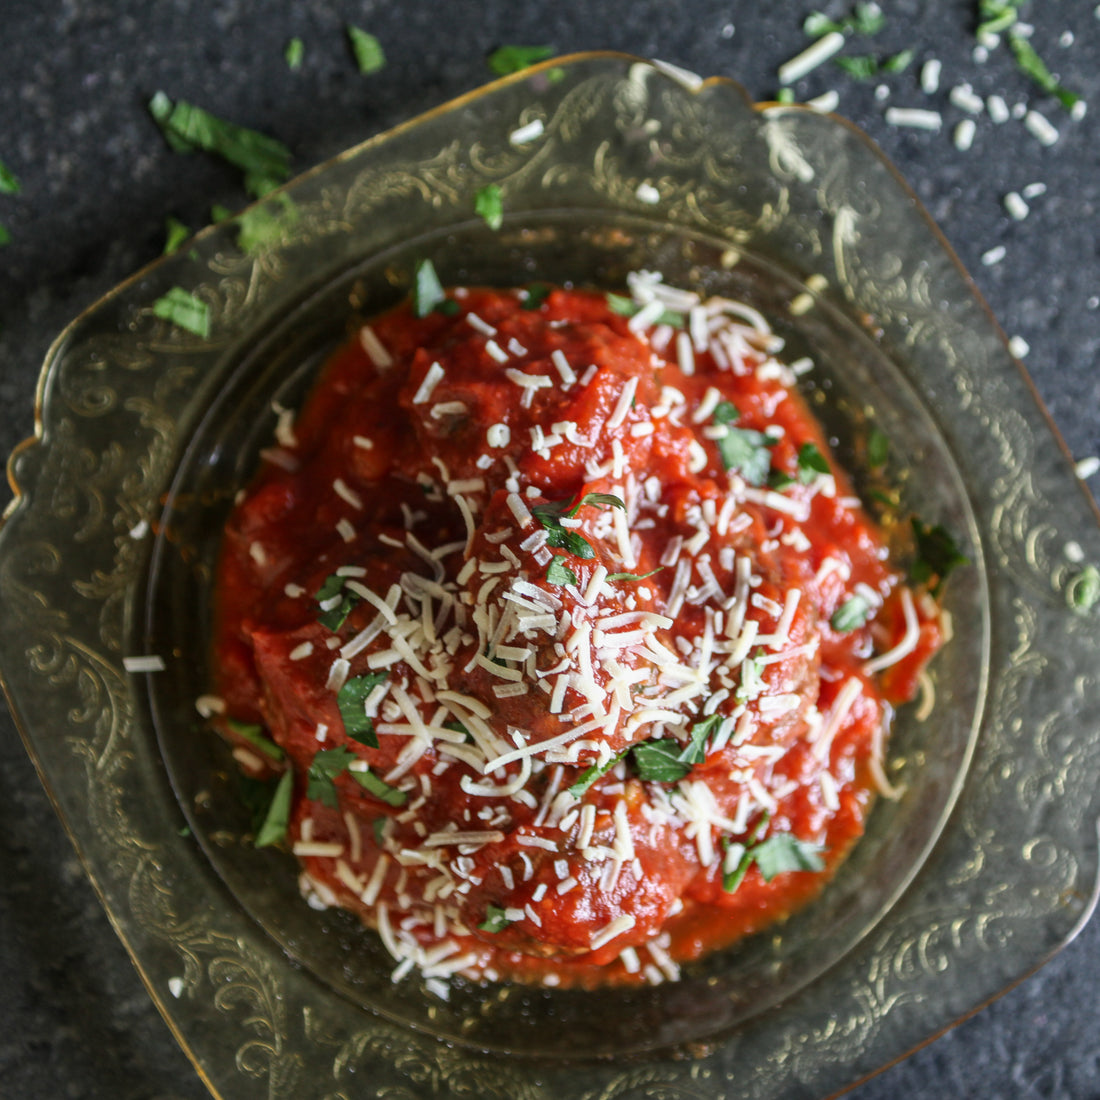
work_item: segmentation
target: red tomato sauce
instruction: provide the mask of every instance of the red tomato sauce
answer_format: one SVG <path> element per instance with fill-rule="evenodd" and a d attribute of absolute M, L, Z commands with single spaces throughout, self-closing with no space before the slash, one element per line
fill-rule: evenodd
<path fill-rule="evenodd" d="M 270 777 L 288 770 L 293 793 L 284 838 L 301 862 L 303 890 L 315 904 L 345 906 L 378 930 L 403 973 L 576 984 L 675 979 L 679 964 L 777 921 L 818 892 L 861 833 L 877 787 L 888 791 L 880 751 L 893 706 L 913 696 L 918 670 L 942 642 L 935 603 L 905 586 L 876 527 L 854 497 L 761 317 L 739 304 L 682 297 L 640 275 L 633 302 L 581 291 L 456 290 L 423 318 L 408 303 L 374 320 L 335 355 L 297 417 L 282 416 L 276 445 L 230 517 L 218 573 L 215 672 L 221 727 L 245 770 Z"/>

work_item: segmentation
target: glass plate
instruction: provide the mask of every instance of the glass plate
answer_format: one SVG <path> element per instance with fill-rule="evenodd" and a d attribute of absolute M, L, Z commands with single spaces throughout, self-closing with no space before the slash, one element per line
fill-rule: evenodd
<path fill-rule="evenodd" d="M 161 1010 L 216 1095 L 329 1098 L 360 1093 L 364 1077 L 376 1095 L 565 1098 L 819 1095 L 841 1089 L 899 1057 L 1027 974 L 1070 938 L 1095 905 L 1099 763 L 1100 649 L 1094 624 L 1066 605 L 1079 560 L 1100 560 L 1098 519 L 992 318 L 917 202 L 866 138 L 844 122 L 797 107 L 752 107 L 739 87 L 614 54 L 562 58 L 475 92 L 346 153 L 138 274 L 70 326 L 49 352 L 40 391 L 39 434 L 11 459 L 18 499 L 0 534 L 0 591 L 7 623 L 0 659 L 15 718 L 110 914 Z M 905 795 L 875 807 L 866 837 L 819 900 L 784 924 L 691 967 L 679 984 L 588 993 L 458 983 L 443 1001 L 412 978 L 394 985 L 381 943 L 345 914 L 312 911 L 298 898 L 293 860 L 251 847 L 227 749 L 201 727 L 193 701 L 206 687 L 209 577 L 226 511 L 272 433 L 272 399 L 293 406 L 346 331 L 354 308 L 371 314 L 401 298 L 421 257 L 430 256 L 446 283 L 522 284 L 537 279 L 613 288 L 640 266 L 661 270 L 670 282 L 749 299 L 815 367 L 806 387 L 852 467 L 868 420 L 887 432 L 904 507 L 961 535 L 972 563 L 947 586 L 956 637 L 933 667 L 937 706 L 926 722 L 903 710 L 890 749 Z M 212 324 L 205 340 L 156 317 L 151 304 L 176 285 L 206 302 Z M 474 192 L 491 182 L 503 188 L 505 223 L 494 233 L 473 215 Z M 159 655 L 163 672 L 126 673 L 124 656 Z"/>

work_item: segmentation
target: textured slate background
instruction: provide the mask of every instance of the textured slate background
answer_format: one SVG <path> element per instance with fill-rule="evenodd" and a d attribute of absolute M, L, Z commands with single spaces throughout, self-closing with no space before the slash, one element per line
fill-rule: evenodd
<path fill-rule="evenodd" d="M 836 17 L 849 10 L 843 0 L 777 0 L 773 3 L 558 0 L 553 4 L 340 0 L 4 0 L 0 86 L 0 157 L 22 181 L 21 195 L 0 197 L 0 219 L 14 240 L 0 251 L 0 452 L 6 453 L 33 429 L 32 402 L 38 368 L 50 341 L 66 321 L 160 251 L 168 213 L 197 228 L 207 221 L 211 204 L 244 205 L 237 173 L 209 158 L 176 155 L 162 142 L 143 105 L 158 87 L 285 141 L 299 170 L 488 79 L 484 54 L 502 43 L 552 43 L 559 51 L 616 48 L 739 79 L 757 99 L 775 93 L 777 66 L 806 45 L 800 21 L 817 5 Z M 888 99 L 829 65 L 798 84 L 800 99 L 836 86 L 844 114 L 866 129 L 901 169 L 946 233 L 1007 332 L 1027 339 L 1029 369 L 1073 456 L 1100 454 L 1100 141 L 1100 10 L 1089 0 L 1023 6 L 1035 23 L 1034 42 L 1054 70 L 1092 104 L 1095 110 L 1077 123 L 1021 77 L 1004 46 L 983 62 L 972 56 L 976 1 L 883 0 L 888 25 L 874 41 L 852 41 L 846 53 L 917 51 L 909 71 L 885 78 Z M 19 1100 L 201 1098 L 206 1092 L 152 1006 L 86 881 L 5 711 L 0 708 L 0 1096 Z M 1057 959 L 1000 1001 L 854 1093 L 861 1100 L 892 1096 L 1100 1099 L 1100 924 L 1095 921 Z M 962 112 L 948 104 L 949 87 L 962 81 L 1016 103 L 1027 99 L 1061 128 L 1060 142 L 1046 150 L 1015 121 L 996 127 L 982 115 L 972 151 L 957 152 L 950 135 Z M 357 72 L 343 37 L 349 21 L 378 35 L 390 60 L 384 73 L 366 78 Z M 889 104 L 941 108 L 948 126 L 939 135 L 890 128 L 882 117 Z M 1038 181 L 1049 187 L 1021 223 L 1004 213 L 1002 196 Z M 920 62 L 940 58 L 945 72 L 940 93 L 926 98 L 918 87 Z M 303 38 L 306 56 L 300 72 L 288 72 L 282 51 L 291 36 Z M 980 256 L 999 243 L 1007 248 L 1004 261 L 985 267 Z"/>

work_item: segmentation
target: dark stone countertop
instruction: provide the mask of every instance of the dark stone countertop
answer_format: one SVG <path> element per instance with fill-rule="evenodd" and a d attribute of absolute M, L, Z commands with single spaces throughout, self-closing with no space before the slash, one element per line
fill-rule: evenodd
<path fill-rule="evenodd" d="M 13 241 L 0 250 L 0 453 L 31 433 L 34 386 L 47 345 L 70 318 L 160 252 L 169 213 L 196 227 L 208 220 L 211 203 L 244 204 L 236 173 L 208 157 L 180 157 L 165 146 L 144 107 L 158 87 L 284 140 L 300 169 L 487 80 L 486 51 L 502 43 L 552 43 L 560 52 L 607 47 L 662 58 L 703 74 L 733 75 L 758 99 L 776 91 L 776 67 L 807 44 L 799 24 L 815 3 L 749 5 L 709 0 L 534 4 L 351 0 L 251 3 L 240 0 L 8 0 L 3 9 L 4 71 L 0 87 L 0 158 L 23 183 L 20 195 L 0 195 L 0 219 Z M 1035 23 L 1033 41 L 1050 65 L 1095 108 L 1077 122 L 1021 75 L 1004 45 L 983 61 L 973 55 L 976 2 L 883 0 L 887 25 L 872 43 L 850 45 L 847 53 L 916 51 L 908 70 L 882 79 L 889 98 L 829 65 L 796 86 L 801 99 L 837 87 L 841 112 L 868 131 L 911 183 L 973 276 L 1005 330 L 1026 340 L 1034 383 L 1075 458 L 1100 453 L 1100 135 L 1100 10 L 1089 2 L 1023 6 Z M 185 1098 L 199 1100 L 207 1093 L 155 1010 L 94 896 L 5 711 L 0 711 L 0 1094 L 13 1100 Z M 977 1016 L 855 1091 L 857 1097 L 1100 1098 L 1100 927 L 1095 920 L 1052 963 Z M 952 130 L 965 113 L 948 102 L 949 88 L 963 81 L 1015 104 L 1027 99 L 1059 127 L 1061 139 L 1045 149 L 1016 120 L 997 126 L 983 113 L 970 152 L 954 148 Z M 389 56 L 386 71 L 371 78 L 357 73 L 343 36 L 349 21 L 377 34 Z M 892 128 L 883 119 L 889 104 L 940 108 L 947 124 L 940 134 Z M 1044 182 L 1025 221 L 1008 217 L 1003 196 Z M 941 91 L 926 97 L 919 88 L 920 63 L 935 56 L 944 63 Z M 289 72 L 282 51 L 293 35 L 302 38 L 306 53 L 300 72 Z M 999 244 L 1006 250 L 1001 262 L 984 264 L 982 255 Z M 845 14 L 845 4 L 821 0 L 830 15 Z"/>

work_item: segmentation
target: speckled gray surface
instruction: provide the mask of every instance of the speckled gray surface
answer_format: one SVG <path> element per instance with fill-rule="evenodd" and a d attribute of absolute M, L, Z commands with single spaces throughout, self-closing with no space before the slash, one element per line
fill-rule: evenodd
<path fill-rule="evenodd" d="M 0 253 L 0 451 L 6 452 L 31 431 L 34 387 L 42 355 L 67 320 L 159 252 L 168 213 L 197 228 L 215 202 L 238 207 L 244 200 L 235 172 L 208 158 L 175 155 L 162 142 L 143 105 L 157 87 L 277 136 L 291 146 L 299 169 L 486 80 L 485 52 L 501 43 L 551 43 L 560 51 L 607 47 L 663 58 L 704 74 L 734 75 L 759 99 L 776 91 L 776 67 L 807 44 L 799 26 L 814 0 L 770 4 L 559 1 L 555 4 L 403 2 L 188 0 L 8 0 L 4 5 L 4 72 L 0 82 L 0 158 L 23 183 L 20 195 L 0 195 L 0 220 L 13 239 Z M 894 160 L 942 227 L 1006 331 L 1026 339 L 1035 383 L 1074 457 L 1100 454 L 1100 12 L 1090 0 L 1023 7 L 1042 55 L 1095 109 L 1077 122 L 1028 84 L 1002 46 L 982 62 L 972 56 L 975 2 L 883 2 L 888 21 L 880 35 L 845 52 L 887 55 L 910 46 L 918 59 L 906 72 L 885 78 L 888 100 L 829 65 L 798 84 L 800 98 L 837 87 L 841 112 L 866 129 Z M 199 1100 L 207 1093 L 153 1007 L 83 875 L 5 711 L 0 711 L 0 1095 L 15 1100 L 110 1097 L 114 1100 Z M 1100 1082 L 1100 925 L 1095 921 L 1051 964 L 977 1016 L 854 1092 L 860 1100 L 888 1097 L 1099 1098 Z M 956 151 L 950 135 L 964 113 L 948 102 L 948 89 L 963 81 L 1014 104 L 1027 99 L 1062 131 L 1057 145 L 1045 149 L 1015 120 L 996 127 L 983 113 L 970 152 Z M 342 34 L 351 21 L 378 35 L 390 62 L 377 77 L 358 75 Z M 890 104 L 942 109 L 946 127 L 938 134 L 888 127 L 882 115 Z M 1040 182 L 1048 186 L 1022 222 L 1009 218 L 1001 202 L 1006 192 Z M 919 63 L 933 56 L 943 61 L 942 91 L 928 98 L 919 90 Z M 301 71 L 289 72 L 282 51 L 293 35 L 306 45 Z M 1003 261 L 986 266 L 980 257 L 997 244 L 1006 248 Z M 844 14 L 847 5 L 828 3 L 829 14 Z"/>

